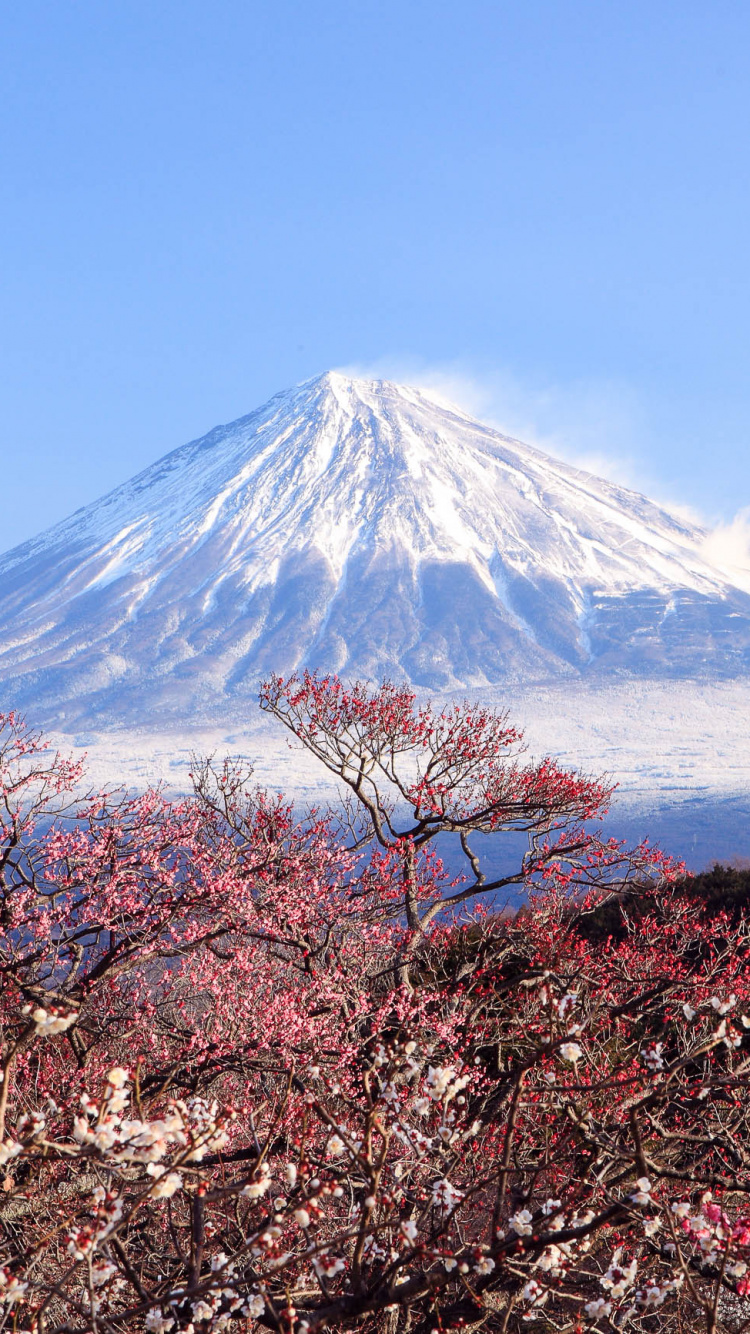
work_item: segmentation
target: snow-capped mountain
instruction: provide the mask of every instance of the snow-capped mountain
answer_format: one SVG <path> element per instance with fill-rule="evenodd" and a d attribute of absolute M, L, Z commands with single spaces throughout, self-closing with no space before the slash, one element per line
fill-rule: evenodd
<path fill-rule="evenodd" d="M 416 389 L 331 372 L 275 397 L 258 410 L 173 452 L 68 520 L 0 557 L 0 680 L 5 698 L 46 718 L 125 717 L 164 711 L 208 714 L 253 693 L 260 674 L 307 664 L 334 669 L 348 676 L 395 676 L 437 690 L 615 672 L 675 676 L 738 676 L 750 671 L 750 597 L 702 555 L 706 534 L 644 498 L 515 441 Z"/>

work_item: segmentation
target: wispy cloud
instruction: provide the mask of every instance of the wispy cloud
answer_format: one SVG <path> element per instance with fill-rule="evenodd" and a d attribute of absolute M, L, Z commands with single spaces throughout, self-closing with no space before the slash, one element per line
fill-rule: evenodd
<path fill-rule="evenodd" d="M 459 361 L 431 364 L 414 359 L 384 357 L 373 363 L 339 368 L 349 374 L 391 379 L 413 385 L 457 406 L 508 434 L 582 468 L 635 489 L 644 489 L 643 462 L 639 456 L 647 430 L 636 396 L 626 385 L 613 382 L 575 382 L 565 385 L 526 381 L 506 369 L 477 371 Z"/>
<path fill-rule="evenodd" d="M 704 544 L 704 553 L 709 561 L 727 572 L 737 584 L 750 593 L 750 507 L 739 511 L 730 522 L 717 525 L 709 534 Z"/>
<path fill-rule="evenodd" d="M 416 386 L 519 439 L 578 467 L 644 494 L 684 520 L 709 530 L 702 548 L 706 560 L 723 571 L 734 583 L 750 592 L 750 508 L 741 510 L 733 519 L 713 526 L 715 520 L 697 512 L 658 471 L 658 441 L 635 391 L 624 382 L 583 380 L 561 384 L 536 382 L 522 378 L 507 369 L 476 370 L 459 361 L 432 364 L 418 359 L 384 357 L 373 363 L 340 368 L 348 374 L 386 378 Z"/>

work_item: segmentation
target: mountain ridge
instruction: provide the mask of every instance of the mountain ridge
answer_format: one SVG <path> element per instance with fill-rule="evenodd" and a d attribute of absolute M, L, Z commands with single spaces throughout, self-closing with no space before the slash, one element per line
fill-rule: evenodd
<path fill-rule="evenodd" d="M 258 409 L 178 448 L 92 504 L 0 557 L 0 673 L 7 698 L 53 719 L 65 714 L 119 717 L 153 712 L 228 708 L 250 695 L 260 674 L 307 665 L 375 678 L 386 674 L 439 690 L 602 674 L 733 677 L 750 668 L 750 597 L 703 554 L 706 531 L 640 496 L 513 439 L 414 388 L 329 372 L 272 398 Z"/>

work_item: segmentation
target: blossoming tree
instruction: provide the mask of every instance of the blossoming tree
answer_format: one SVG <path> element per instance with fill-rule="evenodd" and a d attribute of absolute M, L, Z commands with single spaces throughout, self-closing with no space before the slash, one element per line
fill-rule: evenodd
<path fill-rule="evenodd" d="M 593 837 L 586 824 L 606 801 L 606 791 L 549 763 L 522 765 L 514 754 L 520 739 L 501 718 L 469 708 L 435 714 L 394 688 L 346 691 L 334 678 L 268 683 L 263 702 L 337 773 L 364 811 L 296 818 L 292 805 L 254 790 L 238 764 L 197 766 L 192 797 L 75 795 L 81 775 L 9 714 L 0 733 L 1 1004 L 0 1163 L 0 1311 L 7 1327 L 50 1334 L 148 1330 L 168 1334 L 263 1328 L 301 1334 L 327 1329 L 438 1331 L 457 1329 L 739 1331 L 750 1325 L 750 1166 L 747 1153 L 750 1002 L 747 923 L 742 913 L 709 920 L 660 855 Z M 470 839 L 521 827 L 529 832 L 529 851 L 512 877 L 484 880 Z M 528 889 L 528 905 L 513 918 L 467 906 L 512 882 Z M 428 848 L 437 832 L 457 840 L 468 865 L 463 883 L 446 876 Z"/>

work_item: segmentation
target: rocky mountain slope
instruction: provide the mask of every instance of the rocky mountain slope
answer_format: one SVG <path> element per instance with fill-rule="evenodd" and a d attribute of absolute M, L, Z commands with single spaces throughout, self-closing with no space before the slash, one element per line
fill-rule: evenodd
<path fill-rule="evenodd" d="M 750 597 L 703 556 L 705 533 L 642 497 L 545 455 L 414 389 L 330 373 L 274 397 L 258 410 L 175 451 L 68 520 L 0 557 L 0 678 L 4 698 L 52 721 L 176 715 L 211 716 L 250 696 L 261 673 L 308 664 L 359 676 L 394 676 L 434 690 L 619 674 L 664 677 L 737 677 L 750 671 Z"/>

